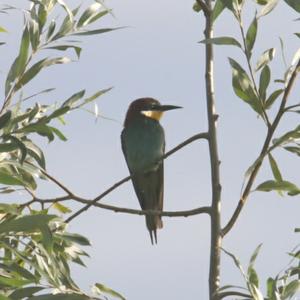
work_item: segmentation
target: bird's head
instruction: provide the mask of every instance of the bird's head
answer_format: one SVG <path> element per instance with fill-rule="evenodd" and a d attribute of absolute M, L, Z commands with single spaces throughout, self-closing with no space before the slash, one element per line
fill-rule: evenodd
<path fill-rule="evenodd" d="M 132 102 L 129 107 L 127 113 L 125 121 L 125 126 L 133 119 L 136 117 L 144 116 L 144 117 L 153 119 L 159 121 L 165 111 L 181 108 L 183 108 L 179 106 L 169 105 L 162 105 L 159 101 L 152 98 L 141 98 Z"/>

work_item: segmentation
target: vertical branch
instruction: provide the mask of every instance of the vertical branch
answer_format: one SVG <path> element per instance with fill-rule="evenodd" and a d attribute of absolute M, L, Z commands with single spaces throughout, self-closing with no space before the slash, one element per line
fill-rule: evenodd
<path fill-rule="evenodd" d="M 215 104 L 214 86 L 213 63 L 213 45 L 210 43 L 206 43 L 206 68 L 205 72 L 206 86 L 207 112 L 208 116 L 209 149 L 210 154 L 211 174 L 212 193 L 211 216 L 211 239 L 210 260 L 209 283 L 209 288 L 210 300 L 217 300 L 218 296 L 217 292 L 219 287 L 220 279 L 220 258 L 221 254 L 220 252 L 222 240 L 220 220 L 221 200 L 221 190 L 219 166 L 220 165 L 217 142 L 217 128 L 216 128 L 218 116 L 216 113 Z M 210 40 L 213 36 L 212 0 L 205 0 L 206 8 L 205 15 L 206 19 L 205 38 Z"/>

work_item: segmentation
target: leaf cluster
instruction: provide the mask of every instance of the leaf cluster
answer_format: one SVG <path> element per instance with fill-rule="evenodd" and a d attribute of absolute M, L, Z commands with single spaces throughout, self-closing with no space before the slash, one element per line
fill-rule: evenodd
<path fill-rule="evenodd" d="M 87 7 L 77 7 L 73 10 L 62 0 L 31 0 L 29 9 L 24 10 L 24 25 L 17 55 L 10 67 L 5 82 L 5 93 L 3 103 L 0 109 L 0 192 L 3 196 L 21 189 L 27 192 L 33 198 L 30 202 L 13 204 L 0 203 L 0 299 L 8 300 L 25 299 L 76 299 L 80 300 L 91 299 L 107 299 L 106 295 L 124 299 L 121 295 L 102 284 L 97 283 L 92 292 L 93 296 L 82 291 L 71 277 L 70 264 L 73 263 L 85 266 L 83 258 L 89 255 L 79 247 L 90 245 L 88 239 L 81 235 L 67 232 L 66 225 L 59 216 L 53 213 L 53 208 L 61 215 L 72 211 L 61 203 L 53 201 L 47 208 L 35 195 L 39 180 L 48 180 L 46 169 L 46 158 L 40 144 L 41 138 L 51 142 L 57 138 L 62 141 L 67 141 L 66 137 L 55 123 L 65 126 L 65 115 L 76 109 L 80 109 L 93 102 L 112 88 L 100 89 L 88 97 L 85 90 L 78 91 L 66 99 L 48 104 L 37 103 L 30 105 L 28 100 L 52 92 L 51 87 L 24 98 L 24 88 L 45 69 L 54 65 L 63 64 L 73 61 L 67 56 L 55 56 L 58 52 L 74 50 L 78 60 L 82 50 L 79 37 L 100 34 L 114 30 L 116 28 L 90 28 L 95 22 L 112 12 L 97 0 Z M 63 14 L 62 18 L 53 16 L 58 10 Z M 32 203 L 41 203 L 40 210 Z M 4 27 L 0 27 L 0 33 L 6 31 Z"/>
<path fill-rule="evenodd" d="M 283 300 L 294 299 L 292 298 L 300 292 L 300 254 L 299 247 L 296 248 L 289 254 L 292 258 L 287 267 L 273 278 L 269 277 L 266 283 L 266 295 L 265 297 L 260 289 L 259 277 L 254 267 L 255 262 L 262 245 L 259 245 L 252 254 L 247 268 L 247 272 L 245 272 L 238 258 L 233 254 L 223 249 L 225 253 L 233 259 L 235 265 L 241 273 L 246 283 L 246 288 L 237 286 L 229 285 L 222 287 L 219 291 L 222 298 L 224 298 L 233 295 L 240 297 L 236 299 L 270 300 Z M 250 295 L 247 297 L 247 292 Z"/>

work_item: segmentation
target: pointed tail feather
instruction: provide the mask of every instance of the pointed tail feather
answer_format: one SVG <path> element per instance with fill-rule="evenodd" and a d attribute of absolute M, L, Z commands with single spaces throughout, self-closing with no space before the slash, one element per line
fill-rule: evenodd
<path fill-rule="evenodd" d="M 157 244 L 157 229 L 161 229 L 163 227 L 163 223 L 161 217 L 162 216 L 146 216 L 146 223 L 150 236 L 152 245 L 153 245 L 155 240 L 155 244 Z M 154 239 L 153 238 L 154 235 Z"/>

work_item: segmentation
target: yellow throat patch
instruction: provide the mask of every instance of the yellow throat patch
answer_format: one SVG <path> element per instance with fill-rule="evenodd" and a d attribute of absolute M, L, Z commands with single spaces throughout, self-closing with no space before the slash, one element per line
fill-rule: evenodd
<path fill-rule="evenodd" d="M 161 111 L 141 111 L 142 114 L 149 118 L 159 121 L 163 115 L 163 112 Z"/>

